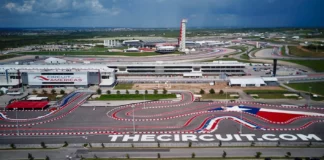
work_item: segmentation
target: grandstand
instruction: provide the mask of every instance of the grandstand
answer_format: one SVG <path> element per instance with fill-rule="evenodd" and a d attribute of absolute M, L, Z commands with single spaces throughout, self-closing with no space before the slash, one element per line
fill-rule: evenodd
<path fill-rule="evenodd" d="M 42 110 L 48 105 L 49 101 L 31 101 L 25 100 L 27 101 L 18 101 L 10 103 L 6 108 L 6 109 L 11 110 L 15 109 L 22 110 Z"/>

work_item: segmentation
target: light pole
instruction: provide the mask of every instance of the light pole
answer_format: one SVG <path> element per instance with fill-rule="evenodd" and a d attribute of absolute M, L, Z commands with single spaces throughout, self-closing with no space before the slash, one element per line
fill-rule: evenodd
<path fill-rule="evenodd" d="M 226 108 L 227 106 L 227 102 L 228 104 L 227 97 L 227 87 L 225 87 L 226 100 Z"/>
<path fill-rule="evenodd" d="M 134 115 L 134 111 L 135 105 L 130 106 L 133 108 L 133 134 L 135 134 L 135 124 Z"/>
<path fill-rule="evenodd" d="M 240 134 L 242 134 L 242 127 L 243 117 L 242 117 L 243 115 L 243 111 L 241 111 L 241 117 L 240 130 Z"/>
<path fill-rule="evenodd" d="M 313 87 L 309 86 L 309 94 L 308 103 L 308 107 L 310 107 L 311 93 L 311 88 Z"/>
<path fill-rule="evenodd" d="M 17 107 L 16 109 L 16 121 L 17 133 L 17 137 L 19 134 L 18 122 L 17 113 Z"/>

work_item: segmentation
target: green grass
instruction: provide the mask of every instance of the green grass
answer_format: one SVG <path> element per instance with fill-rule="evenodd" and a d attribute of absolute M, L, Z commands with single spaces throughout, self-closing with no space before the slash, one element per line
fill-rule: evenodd
<path fill-rule="evenodd" d="M 304 92 L 309 92 L 309 87 L 311 87 L 311 93 L 319 94 L 320 95 L 324 95 L 324 82 L 314 82 L 312 83 L 293 83 L 287 84 L 288 86 L 297 90 L 306 91 Z"/>
<path fill-rule="evenodd" d="M 324 53 L 318 52 L 309 51 L 309 52 L 303 50 L 299 48 L 296 47 L 298 46 L 289 46 L 288 49 L 289 47 L 289 51 L 290 55 L 292 55 L 300 57 L 324 57 Z"/>
<path fill-rule="evenodd" d="M 242 50 L 240 51 L 245 52 L 246 51 L 248 47 L 242 46 L 230 46 L 232 47 L 227 47 L 231 49 Z"/>
<path fill-rule="evenodd" d="M 21 55 L 9 54 L 5 54 L 7 55 L 2 55 L 0 56 L 0 60 L 8 59 L 11 58 L 18 57 Z"/>
<path fill-rule="evenodd" d="M 23 52 L 18 54 L 27 55 L 109 55 L 126 56 L 152 56 L 161 55 L 160 53 L 152 52 L 136 52 L 132 53 L 128 52 L 97 52 L 79 51 L 68 51 L 54 52 L 56 51 L 49 52 L 45 52 L 41 51 L 43 52 Z"/>
<path fill-rule="evenodd" d="M 114 88 L 116 90 L 121 90 L 132 89 L 132 88 L 134 84 L 122 84 L 118 83 Z"/>
<path fill-rule="evenodd" d="M 250 60 L 248 59 L 250 59 L 248 55 L 249 54 L 243 54 L 239 57 L 242 59 Z"/>
<path fill-rule="evenodd" d="M 312 69 L 317 72 L 324 72 L 324 60 L 284 60 L 288 62 L 294 63 L 308 67 Z"/>
<path fill-rule="evenodd" d="M 277 93 L 283 94 L 288 93 L 293 93 L 285 90 L 245 90 L 243 91 L 247 94 L 262 94 Z"/>
<path fill-rule="evenodd" d="M 292 96 L 286 97 L 282 94 L 276 93 L 272 93 L 268 94 L 258 94 L 258 97 L 254 97 L 257 99 L 298 99 L 298 97 L 294 97 Z"/>
<path fill-rule="evenodd" d="M 286 50 L 285 48 L 287 47 L 283 46 L 281 48 L 281 53 L 282 55 L 286 55 L 287 57 Z"/>
<path fill-rule="evenodd" d="M 226 99 L 226 94 L 225 93 L 223 94 L 204 94 L 202 95 L 202 99 Z M 238 94 L 236 93 L 227 93 L 227 99 L 237 99 L 240 97 L 230 97 L 230 94 Z"/>
<path fill-rule="evenodd" d="M 294 93 L 286 90 L 245 90 L 243 91 L 247 94 L 258 94 L 258 97 L 253 97 L 257 99 L 263 98 L 261 99 L 298 99 L 298 97 L 285 97 L 284 94 L 290 94 Z"/>
<path fill-rule="evenodd" d="M 206 62 L 221 61 L 236 61 L 244 63 L 263 63 L 261 62 L 257 62 L 246 60 L 240 60 L 233 58 L 218 58 L 220 59 L 215 59 L 203 61 L 201 62 Z"/>
<path fill-rule="evenodd" d="M 144 98 L 143 94 L 137 94 L 139 95 L 133 94 L 119 94 L 121 95 L 116 94 L 113 94 L 109 95 L 102 95 L 98 98 L 94 99 L 97 100 L 143 100 Z M 147 94 L 146 96 L 145 94 L 145 99 L 148 100 L 156 100 L 163 99 L 176 98 L 176 94 Z"/>

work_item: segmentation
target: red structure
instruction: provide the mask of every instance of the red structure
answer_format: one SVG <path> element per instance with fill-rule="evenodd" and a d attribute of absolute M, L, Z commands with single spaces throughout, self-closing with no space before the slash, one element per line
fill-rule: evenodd
<path fill-rule="evenodd" d="M 49 101 L 17 101 L 15 102 L 14 102 L 8 105 L 6 108 L 7 109 L 11 110 L 16 108 L 17 109 L 24 109 L 28 110 L 32 109 L 32 110 L 36 109 L 40 110 L 45 108 L 48 105 Z"/>

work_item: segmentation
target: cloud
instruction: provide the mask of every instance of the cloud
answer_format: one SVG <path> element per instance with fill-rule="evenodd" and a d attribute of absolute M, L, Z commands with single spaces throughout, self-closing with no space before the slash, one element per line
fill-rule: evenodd
<path fill-rule="evenodd" d="M 4 7 L 10 11 L 12 12 L 23 13 L 21 14 L 26 13 L 31 13 L 33 10 L 33 5 L 35 4 L 35 0 L 25 0 L 22 5 L 10 2 L 5 5 Z"/>
<path fill-rule="evenodd" d="M 4 8 L 8 10 L 12 13 L 23 14 L 29 13 L 38 14 L 43 16 L 60 17 L 74 14 L 77 15 L 92 15 L 101 14 L 110 15 L 114 16 L 119 14 L 122 10 L 116 7 L 112 6 L 106 7 L 98 0 L 25 0 L 21 3 L 19 3 L 9 2 L 3 6 L 5 7 Z"/>

